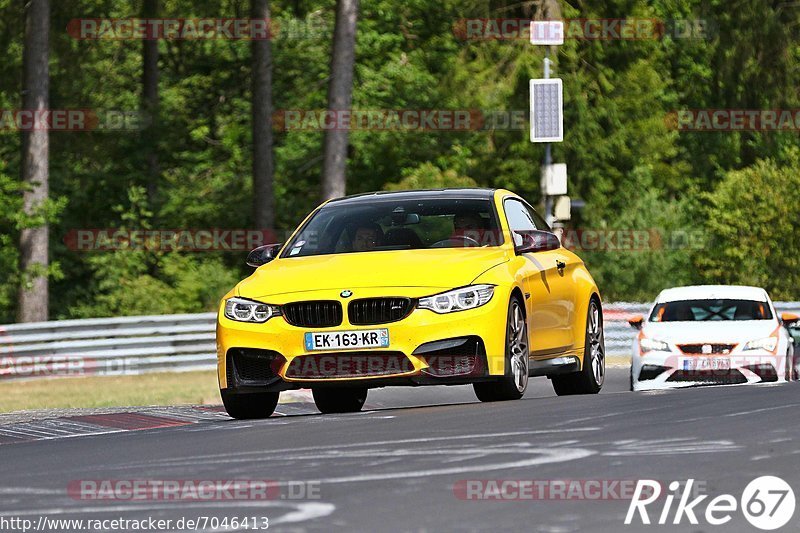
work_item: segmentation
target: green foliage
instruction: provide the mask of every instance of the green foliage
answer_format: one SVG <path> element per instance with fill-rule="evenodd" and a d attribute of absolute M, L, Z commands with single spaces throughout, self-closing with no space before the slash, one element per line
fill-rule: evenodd
<path fill-rule="evenodd" d="M 594 239 L 584 238 L 585 251 L 577 250 L 586 263 L 603 293 L 603 297 L 609 301 L 650 301 L 662 290 L 669 287 L 689 284 L 696 281 L 691 262 L 691 255 L 705 247 L 706 233 L 692 223 L 694 208 L 687 200 L 670 201 L 659 198 L 657 191 L 650 189 L 630 198 L 630 205 L 608 224 L 587 231 Z"/>
<path fill-rule="evenodd" d="M 13 321 L 13 312 L 17 289 L 19 285 L 19 273 L 18 264 L 19 256 L 16 244 L 17 236 L 17 230 L 16 218 L 22 207 L 21 184 L 9 176 L 4 171 L 4 165 L 0 162 L 0 229 L 0 271 L 3 275 L 0 279 L 0 322 L 5 323 Z"/>
<path fill-rule="evenodd" d="M 466 176 L 459 176 L 455 170 L 451 169 L 442 170 L 431 163 L 424 163 L 418 167 L 404 172 L 404 177 L 400 182 L 386 184 L 384 190 L 434 189 L 443 188 L 476 187 L 476 182 L 472 179 Z"/>
<path fill-rule="evenodd" d="M 79 318 L 151 314 L 190 313 L 215 310 L 221 296 L 238 281 L 238 276 L 218 260 L 199 261 L 187 256 L 174 253 L 159 257 L 153 266 L 159 271 L 157 275 L 142 272 L 138 265 L 134 265 L 136 254 L 121 252 L 113 252 L 94 257 L 89 260 L 96 286 L 86 301 L 78 301 L 63 314 L 60 318 Z"/>
<path fill-rule="evenodd" d="M 774 160 L 760 160 L 746 169 L 729 171 L 713 193 L 706 195 L 708 219 L 706 223 L 711 244 L 697 259 L 698 268 L 707 282 L 750 284 L 765 287 L 775 299 L 797 299 L 800 283 L 800 240 L 797 235 L 800 219 L 797 207 L 800 203 L 800 150 L 794 149 L 785 155 L 785 162 L 781 164 Z"/>
<path fill-rule="evenodd" d="M 108 252 L 86 252 L 89 256 L 86 260 L 92 271 L 91 277 L 95 285 L 86 296 L 77 298 L 77 302 L 59 314 L 66 318 L 195 312 L 215 309 L 221 295 L 237 282 L 237 273 L 228 268 L 218 258 L 198 259 L 180 252 L 152 249 L 145 246 L 138 248 L 128 247 Z M 146 206 L 146 193 L 142 187 L 132 187 L 129 191 L 128 204 L 115 206 L 114 211 L 118 213 L 122 222 L 120 230 L 151 229 L 152 214 Z"/>
<path fill-rule="evenodd" d="M 782 298 L 800 298 L 791 228 L 798 226 L 796 193 L 778 180 L 796 180 L 798 136 L 795 132 L 679 132 L 671 129 L 666 117 L 679 109 L 795 109 L 800 107 L 800 48 L 797 44 L 800 10 L 761 0 L 586 0 L 558 3 L 563 18 L 619 18 L 703 19 L 707 33 L 704 37 L 627 40 L 568 40 L 552 54 L 554 74 L 564 80 L 565 140 L 553 147 L 554 160 L 569 165 L 570 195 L 587 202 L 569 226 L 585 230 L 654 231 L 668 246 L 650 251 L 599 250 L 582 252 L 606 299 L 649 300 L 663 286 L 701 281 L 764 284 Z M 135 129 L 51 134 L 51 198 L 41 215 L 51 221 L 51 296 L 54 317 L 195 311 L 213 309 L 218 298 L 247 272 L 241 253 L 194 253 L 139 250 L 76 253 L 63 242 L 71 230 L 95 228 L 251 228 L 250 47 L 248 41 L 160 41 L 160 113 L 155 138 Z M 362 110 L 464 110 L 525 116 L 525 123 L 517 127 L 490 126 L 464 131 L 352 130 L 348 155 L 348 192 L 425 187 L 506 187 L 538 203 L 543 146 L 528 142 L 528 79 L 541 76 L 544 50 L 523 40 L 464 40 L 456 30 L 462 18 L 531 18 L 540 3 L 478 0 L 362 0 L 358 25 L 353 107 Z M 52 1 L 51 108 L 138 111 L 141 94 L 142 45 L 134 40 L 75 40 L 64 31 L 71 19 L 137 17 L 141 3 L 116 0 Z M 270 1 L 279 30 L 272 46 L 275 110 L 324 110 L 335 0 Z M 318 203 L 324 132 L 275 129 L 276 230 L 290 230 Z M 19 282 L 17 244 L 20 226 L 37 221 L 20 218 L 20 134 L 0 130 L 0 322 L 12 321 Z M 23 20 L 20 2 L 0 1 L 0 110 L 20 106 Z M 248 17 L 250 0 L 163 0 L 164 17 Z M 145 202 L 146 154 L 154 146 L 162 169 L 158 193 L 151 203 Z M 669 236 L 686 234 L 709 248 L 675 246 Z"/>

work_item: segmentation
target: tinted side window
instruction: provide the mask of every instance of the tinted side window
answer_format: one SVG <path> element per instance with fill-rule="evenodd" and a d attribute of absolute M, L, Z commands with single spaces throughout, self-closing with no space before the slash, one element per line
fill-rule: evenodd
<path fill-rule="evenodd" d="M 509 226 L 512 231 L 525 231 L 529 230 L 544 229 L 538 227 L 532 214 L 528 208 L 521 201 L 510 199 L 504 202 L 505 211 Z"/>
<path fill-rule="evenodd" d="M 529 207 L 530 206 L 525 205 L 525 207 L 535 224 L 537 229 L 545 231 L 552 231 L 552 229 L 547 223 L 544 218 L 543 218 L 534 210 Z"/>

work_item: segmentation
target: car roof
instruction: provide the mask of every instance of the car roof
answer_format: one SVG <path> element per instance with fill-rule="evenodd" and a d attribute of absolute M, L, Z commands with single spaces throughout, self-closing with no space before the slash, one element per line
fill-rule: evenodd
<path fill-rule="evenodd" d="M 656 301 L 658 303 L 697 299 L 738 299 L 763 302 L 768 301 L 768 296 L 766 292 L 763 288 L 748 286 L 720 285 L 696 285 L 666 289 L 660 293 Z"/>
<path fill-rule="evenodd" d="M 497 189 L 481 188 L 443 188 L 441 189 L 429 189 L 394 191 L 383 191 L 363 193 L 330 200 L 326 205 L 335 205 L 339 206 L 372 201 L 398 201 L 434 198 L 439 199 L 443 198 L 458 199 L 485 199 L 489 200 L 493 199 Z"/>

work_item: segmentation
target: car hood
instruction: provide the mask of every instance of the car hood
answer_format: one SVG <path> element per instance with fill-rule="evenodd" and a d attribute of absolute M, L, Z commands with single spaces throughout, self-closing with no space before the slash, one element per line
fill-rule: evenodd
<path fill-rule="evenodd" d="M 236 291 L 239 296 L 255 298 L 295 292 L 332 289 L 348 289 L 378 287 L 412 287 L 453 288 L 467 285 L 485 271 L 510 259 L 505 249 L 498 247 L 486 248 L 463 248 L 385 251 L 314 256 L 278 259 L 258 268 L 255 273 L 240 283 Z"/>
<path fill-rule="evenodd" d="M 681 322 L 647 323 L 643 329 L 644 335 L 650 338 L 677 344 L 695 344 L 706 343 L 737 344 L 770 336 L 775 330 L 778 325 L 775 320 L 759 320 L 755 321 L 725 321 L 703 322 Z"/>

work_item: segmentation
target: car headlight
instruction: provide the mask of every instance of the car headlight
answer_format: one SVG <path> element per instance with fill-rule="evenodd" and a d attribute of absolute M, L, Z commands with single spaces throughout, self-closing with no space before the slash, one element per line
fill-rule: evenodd
<path fill-rule="evenodd" d="M 229 319 L 240 322 L 263 323 L 275 316 L 281 315 L 280 307 L 250 300 L 239 298 L 231 298 L 225 301 L 224 314 Z"/>
<path fill-rule="evenodd" d="M 475 285 L 452 290 L 420 299 L 418 303 L 417 307 L 421 309 L 428 309 L 441 314 L 471 309 L 479 307 L 489 302 L 493 296 L 494 286 L 490 285 Z"/>
<path fill-rule="evenodd" d="M 661 351 L 670 352 L 671 350 L 669 344 L 665 342 L 645 337 L 642 337 L 639 342 L 641 353 L 646 353 L 650 351 Z"/>
<path fill-rule="evenodd" d="M 763 339 L 754 340 L 749 342 L 744 346 L 743 351 L 754 350 L 765 350 L 773 353 L 776 349 L 778 341 L 778 337 L 768 337 Z"/>

